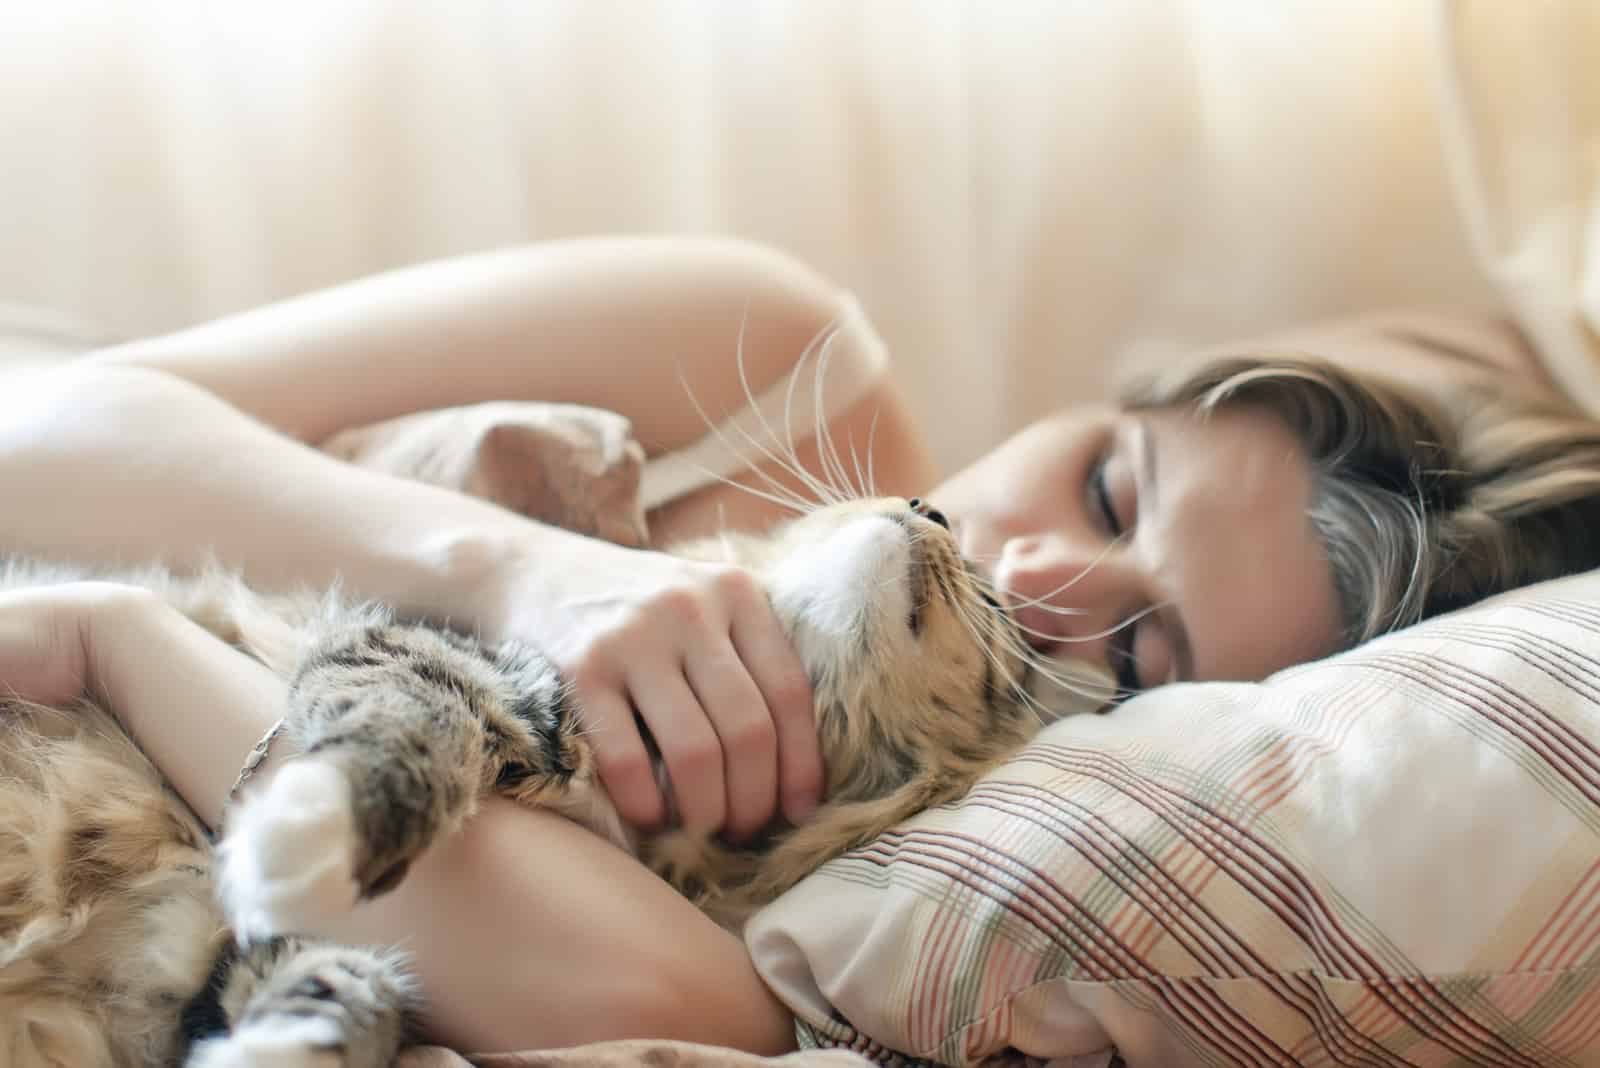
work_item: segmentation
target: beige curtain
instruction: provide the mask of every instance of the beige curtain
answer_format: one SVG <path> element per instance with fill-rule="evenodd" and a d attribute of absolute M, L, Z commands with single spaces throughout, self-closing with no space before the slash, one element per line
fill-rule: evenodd
<path fill-rule="evenodd" d="M 1477 253 L 1557 381 L 1592 413 L 1600 414 L 1600 7 L 1591 0 L 1545 0 L 1539 3 L 1509 4 L 1488 0 L 1455 0 L 1439 6 L 1439 53 L 1447 141 L 1463 209 Z"/>
<path fill-rule="evenodd" d="M 0 6 L 0 297 L 14 323 L 41 314 L 117 334 L 156 331 L 400 264 L 516 242 L 611 231 L 721 231 L 773 242 L 852 286 L 881 330 L 947 465 L 966 459 L 1024 420 L 1069 401 L 1099 397 L 1126 360 L 1373 305 L 1493 301 L 1451 201 L 1435 101 L 1432 8 L 1389 0 L 1034 0 L 544 0 L 277 0 L 62 0 Z"/>

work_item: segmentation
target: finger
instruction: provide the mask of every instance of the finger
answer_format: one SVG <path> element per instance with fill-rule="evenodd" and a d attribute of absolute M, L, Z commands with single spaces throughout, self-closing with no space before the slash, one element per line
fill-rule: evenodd
<path fill-rule="evenodd" d="M 622 693 L 612 689 L 575 687 L 581 711 L 580 723 L 593 752 L 602 783 L 621 817 L 630 824 L 645 829 L 657 828 L 664 822 L 666 810 L 650 756 L 635 722 L 633 709 Z"/>
<path fill-rule="evenodd" d="M 723 641 L 719 650 L 689 660 L 687 667 L 688 681 L 704 709 L 720 743 L 727 793 L 726 832 L 737 841 L 767 826 L 777 808 L 778 795 L 777 736 L 773 720 L 761 692 L 730 641 Z"/>
<path fill-rule="evenodd" d="M 825 769 L 815 721 L 812 689 L 804 666 L 764 597 L 758 594 L 754 602 L 735 613 L 731 630 L 732 643 L 763 698 L 775 729 L 780 802 L 787 820 L 797 824 L 809 817 L 820 801 L 825 781 Z"/>
<path fill-rule="evenodd" d="M 726 819 L 726 797 L 721 746 L 705 712 L 684 677 L 682 669 L 670 670 L 656 666 L 652 671 L 642 667 L 628 678 L 633 701 L 656 741 L 669 776 L 683 827 L 713 832 L 721 829 Z"/>

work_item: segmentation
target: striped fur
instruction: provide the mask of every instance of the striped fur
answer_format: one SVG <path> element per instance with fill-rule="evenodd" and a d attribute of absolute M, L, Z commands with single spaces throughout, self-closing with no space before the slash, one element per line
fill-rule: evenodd
<path fill-rule="evenodd" d="M 294 938 L 320 919 L 397 885 L 418 853 L 462 824 L 489 792 L 560 810 L 637 853 L 716 918 L 733 926 L 833 856 L 869 840 L 918 810 L 955 798 L 1036 732 L 1017 636 L 986 602 L 948 533 L 900 501 L 861 501 L 819 509 L 766 538 L 723 538 L 680 548 L 685 555 L 739 564 L 755 574 L 809 669 L 828 775 L 825 804 L 802 828 L 776 823 L 750 847 L 676 830 L 638 840 L 621 824 L 599 781 L 580 715 L 553 667 L 535 650 L 391 618 L 380 606 L 350 607 L 329 599 L 260 598 L 215 575 L 195 583 L 138 575 L 197 620 L 289 674 L 288 735 L 301 755 L 237 807 L 215 855 L 195 821 L 111 721 L 97 710 L 10 712 L 0 730 L 0 756 L 33 776 L 0 796 L 0 836 L 30 843 L 38 885 L 72 871 L 93 872 L 93 887 L 50 896 L 0 860 L 0 886 L 22 904 L 0 914 L 0 1039 L 18 1067 L 171 1064 L 188 1041 L 178 1025 L 226 1030 L 192 1047 L 191 1063 L 376 1064 L 392 1055 L 413 995 L 398 958 Z M 140 943 L 170 965 L 103 975 L 109 947 Z M 129 845 L 98 867 L 62 867 L 70 851 L 84 843 Z M 13 571 L 12 584 L 72 577 Z M 249 947 L 234 955 L 229 931 Z"/>

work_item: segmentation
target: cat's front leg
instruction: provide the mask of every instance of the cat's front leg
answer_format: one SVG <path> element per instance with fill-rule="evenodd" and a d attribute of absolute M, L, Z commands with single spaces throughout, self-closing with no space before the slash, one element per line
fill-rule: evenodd
<path fill-rule="evenodd" d="M 417 988 L 395 955 L 285 938 L 252 945 L 231 959 L 214 998 L 225 1031 L 197 1042 L 184 1062 L 188 1068 L 389 1068 L 406 1034 L 409 1014 L 417 1007 Z"/>
<path fill-rule="evenodd" d="M 397 885 L 412 861 L 437 839 L 458 829 L 487 791 L 516 784 L 558 783 L 568 776 L 565 690 L 553 668 L 535 653 L 484 648 L 470 638 L 433 628 L 376 620 L 335 630 L 316 642 L 291 681 L 285 729 L 301 754 L 280 769 L 267 789 L 249 796 L 231 813 L 220 849 L 220 894 L 231 923 L 244 939 L 316 931 L 325 920 Z"/>

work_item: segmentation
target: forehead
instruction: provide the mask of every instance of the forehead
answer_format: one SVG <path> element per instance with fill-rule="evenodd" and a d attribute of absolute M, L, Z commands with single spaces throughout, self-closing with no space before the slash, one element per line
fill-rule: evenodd
<path fill-rule="evenodd" d="M 1143 447 L 1153 450 L 1154 463 L 1134 544 L 1160 594 L 1177 605 L 1189 629 L 1198 679 L 1255 679 L 1292 664 L 1326 655 L 1336 648 L 1341 620 L 1326 555 L 1308 516 L 1312 487 L 1311 469 L 1296 438 L 1280 420 L 1266 412 L 1236 407 L 1201 416 L 1186 412 L 1157 411 L 1138 414 Z"/>

